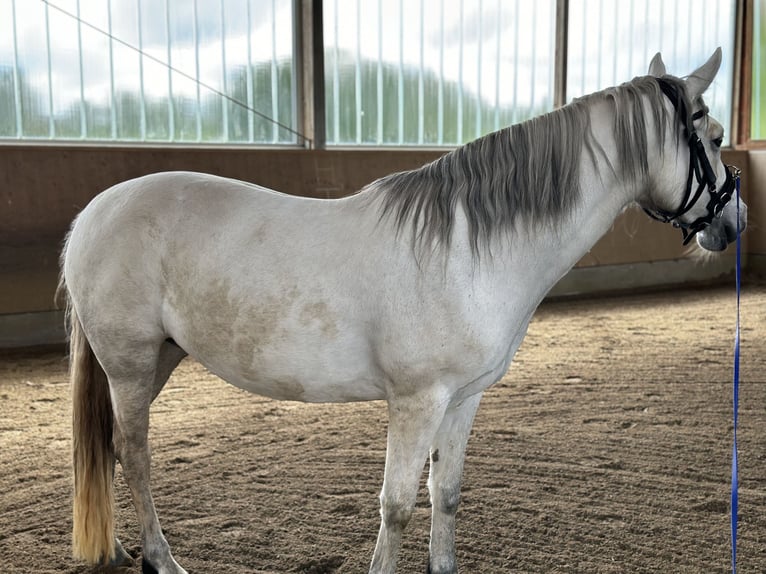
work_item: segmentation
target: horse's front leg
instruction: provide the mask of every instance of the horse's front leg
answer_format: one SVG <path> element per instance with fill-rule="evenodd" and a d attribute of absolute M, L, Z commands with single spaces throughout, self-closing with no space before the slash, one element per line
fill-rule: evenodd
<path fill-rule="evenodd" d="M 388 399 L 389 423 L 384 482 L 380 496 L 381 510 L 381 525 L 370 570 L 371 574 L 393 574 L 403 531 L 412 516 L 422 473 L 431 443 L 443 417 L 450 398 L 432 388 L 427 391 Z"/>
<path fill-rule="evenodd" d="M 428 486 L 431 495 L 432 515 L 429 555 L 429 574 L 453 574 L 457 572 L 457 565 L 455 557 L 455 519 L 459 502 L 461 480 L 466 446 L 475 414 L 483 394 L 479 393 L 450 408 L 446 413 L 433 442 L 430 455 L 430 466 Z"/>

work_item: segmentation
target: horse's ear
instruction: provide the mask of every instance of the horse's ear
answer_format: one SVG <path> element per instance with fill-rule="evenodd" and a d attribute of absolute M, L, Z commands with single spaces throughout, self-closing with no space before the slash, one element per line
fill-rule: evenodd
<path fill-rule="evenodd" d="M 666 75 L 666 68 L 664 63 L 660 52 L 658 51 L 652 59 L 649 66 L 648 74 L 655 77 L 661 77 Z"/>
<path fill-rule="evenodd" d="M 717 73 L 720 67 L 722 59 L 722 52 L 719 46 L 708 60 L 708 61 L 689 75 L 686 79 L 687 90 L 691 100 L 703 94 L 711 84 Z"/>

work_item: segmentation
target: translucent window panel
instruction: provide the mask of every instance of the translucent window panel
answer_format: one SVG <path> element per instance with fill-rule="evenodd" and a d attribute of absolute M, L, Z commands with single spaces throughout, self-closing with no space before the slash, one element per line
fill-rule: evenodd
<path fill-rule="evenodd" d="M 169 94 L 173 109 L 173 140 L 186 141 L 197 141 L 202 139 L 201 105 L 202 91 L 195 80 L 199 76 L 197 59 L 196 38 L 196 11 L 193 2 L 176 3 L 169 0 L 166 7 L 166 24 L 168 32 L 168 53 L 167 60 L 172 69 L 184 72 L 182 74 L 171 72 Z"/>
<path fill-rule="evenodd" d="M 285 33 L 292 16 L 290 1 L 258 0 L 252 3 L 250 10 L 251 23 L 250 30 L 250 48 L 253 60 L 252 77 L 253 108 L 261 114 L 250 114 L 256 138 L 267 138 L 274 142 L 285 143 L 296 140 L 289 131 L 280 128 L 279 124 L 288 126 L 294 124 L 296 99 L 294 95 L 292 61 L 286 57 L 292 47 L 293 39 L 292 33 Z M 272 118 L 280 124 L 270 121 L 265 118 Z"/>
<path fill-rule="evenodd" d="M 221 20 L 222 4 L 216 5 L 196 2 L 195 29 L 195 38 L 197 73 L 198 80 L 220 91 L 224 92 L 225 65 L 222 61 L 222 24 Z M 209 97 L 203 87 L 198 85 L 200 89 L 198 102 L 201 121 L 201 141 L 222 141 L 225 124 L 223 119 L 224 99 L 220 97 Z"/>
<path fill-rule="evenodd" d="M 451 145 L 460 144 L 492 131 L 552 109 L 553 93 L 555 0 L 529 2 L 522 0 L 327 0 L 324 5 L 325 70 L 327 140 L 329 144 Z"/>
<path fill-rule="evenodd" d="M 113 100 L 113 85 L 114 79 L 111 68 L 111 46 L 108 36 L 80 23 L 78 45 L 82 46 L 83 51 L 82 64 L 82 98 L 84 102 L 83 108 L 85 116 L 84 138 L 110 139 L 116 135 L 115 126 L 111 112 Z M 110 7 L 108 1 L 90 6 L 86 19 L 102 30 L 108 30 L 110 25 Z"/>
<path fill-rule="evenodd" d="M 751 110 L 751 139 L 761 140 L 766 139 L 766 82 L 763 81 L 766 74 L 766 0 L 755 0 L 754 4 L 753 25 L 752 89 Z"/>
<path fill-rule="evenodd" d="M 711 110 L 711 114 L 724 125 L 727 134 L 731 122 L 736 0 L 706 0 L 703 7 L 697 0 L 632 0 L 617 2 L 609 0 L 570 0 L 569 15 L 567 77 L 567 100 L 631 80 L 634 76 L 646 75 L 650 61 L 656 52 L 661 52 L 669 74 L 684 76 L 706 61 L 719 45 L 723 51 L 723 62 L 716 79 L 704 96 Z"/>
<path fill-rule="evenodd" d="M 3 50 L 0 66 L 12 68 L 14 79 L 14 108 L 16 129 L 11 137 L 33 137 L 48 138 L 54 134 L 51 110 L 52 105 L 50 75 L 50 47 L 46 31 L 49 26 L 47 6 L 41 2 L 22 2 L 18 0 L 0 2 L 1 19 L 6 22 L 6 15 L 13 28 L 9 36 L 4 35 L 4 42 L 11 41 L 12 45 L 11 51 Z M 2 137 L 8 135 L 2 132 Z"/>
<path fill-rule="evenodd" d="M 165 5 L 154 0 L 142 0 L 140 14 L 142 51 L 147 55 L 142 58 L 139 72 L 142 78 L 140 83 L 143 95 L 143 132 L 142 136 L 148 141 L 169 141 L 174 139 L 173 125 L 171 120 L 172 110 L 170 103 L 170 71 L 167 65 L 169 39 Z"/>
<path fill-rule="evenodd" d="M 82 90 L 82 61 L 79 46 L 79 27 L 77 21 L 56 10 L 48 9 L 49 30 L 55 32 L 56 36 L 71 38 L 71 42 L 62 43 L 51 48 L 49 53 L 50 67 L 50 100 L 54 128 L 51 136 L 67 139 L 79 139 L 84 137 Z M 61 0 L 59 5 L 73 13 L 79 12 L 77 0 Z M 53 33 L 49 40 L 53 40 Z"/>
<path fill-rule="evenodd" d="M 294 143 L 295 109 L 293 51 L 293 0 L 55 0 L 50 3 L 21 0 L 0 0 L 0 138 L 26 139 L 35 138 L 130 141 L 226 143 L 231 142 Z"/>
<path fill-rule="evenodd" d="M 113 78 L 111 82 L 113 91 L 113 112 L 116 118 L 116 137 L 120 140 L 144 140 L 146 131 L 144 79 L 141 54 L 135 49 L 144 50 L 139 16 L 142 8 L 140 0 L 121 2 L 114 0 L 111 3 L 112 35 L 120 41 L 111 40 Z"/>
<path fill-rule="evenodd" d="M 230 0 L 225 5 L 225 11 L 223 15 L 223 27 L 225 31 L 222 47 L 222 60 L 229 60 L 232 56 L 245 55 L 248 62 L 252 60 L 253 48 L 253 41 L 250 35 L 253 17 L 251 4 L 246 0 Z M 251 67 L 240 64 L 225 67 L 226 73 L 224 79 L 226 92 L 238 101 L 246 103 L 249 108 L 254 108 L 255 103 L 253 95 L 253 71 Z M 246 142 L 254 139 L 253 116 L 247 109 L 228 100 L 223 103 L 225 108 L 227 140 L 231 141 Z"/>
<path fill-rule="evenodd" d="M 14 64 L 15 60 L 15 34 L 14 30 L 13 5 L 9 2 L 0 2 L 0 137 L 14 137 L 20 134 L 21 127 L 20 123 L 21 117 L 16 113 L 20 111 L 20 94 L 17 89 L 18 81 Z"/>

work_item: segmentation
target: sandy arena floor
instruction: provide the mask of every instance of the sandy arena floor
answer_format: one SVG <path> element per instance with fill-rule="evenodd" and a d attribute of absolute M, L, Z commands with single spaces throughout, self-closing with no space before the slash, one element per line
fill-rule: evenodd
<path fill-rule="evenodd" d="M 731 387 L 735 300 L 732 287 L 543 304 L 507 377 L 486 393 L 469 444 L 456 539 L 462 573 L 629 573 L 652 572 L 712 573 L 729 571 L 729 481 L 732 420 Z M 153 488 L 163 527 L 179 562 L 192 573 L 366 573 L 378 529 L 378 495 L 383 473 L 386 420 L 384 403 L 320 406 L 270 401 L 228 386 L 189 359 L 182 363 L 152 409 Z M 0 572 L 15 574 L 93 571 L 70 559 L 70 408 L 65 359 L 60 352 L 6 354 L 0 357 Z M 766 573 L 766 285 L 746 285 L 743 299 L 740 450 L 739 572 Z M 424 572 L 427 558 L 429 507 L 424 485 L 416 513 L 405 534 L 398 572 Z M 139 532 L 126 487 L 117 470 L 118 534 L 131 554 L 140 555 Z M 139 574 L 140 565 L 121 572 Z"/>

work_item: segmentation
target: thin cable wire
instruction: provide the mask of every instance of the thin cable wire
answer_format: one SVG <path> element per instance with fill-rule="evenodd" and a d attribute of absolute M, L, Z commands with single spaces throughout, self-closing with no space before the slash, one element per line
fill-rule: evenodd
<path fill-rule="evenodd" d="M 46 5 L 64 14 L 97 32 L 151 60 L 188 79 L 193 81 L 200 86 L 225 99 L 293 134 L 299 137 L 303 142 L 307 142 L 311 147 L 313 140 L 302 133 L 260 112 L 241 101 L 224 93 L 212 86 L 201 81 L 195 77 L 169 65 L 169 64 L 154 56 L 148 53 L 80 18 L 76 15 L 59 6 L 47 0 L 40 0 Z"/>

